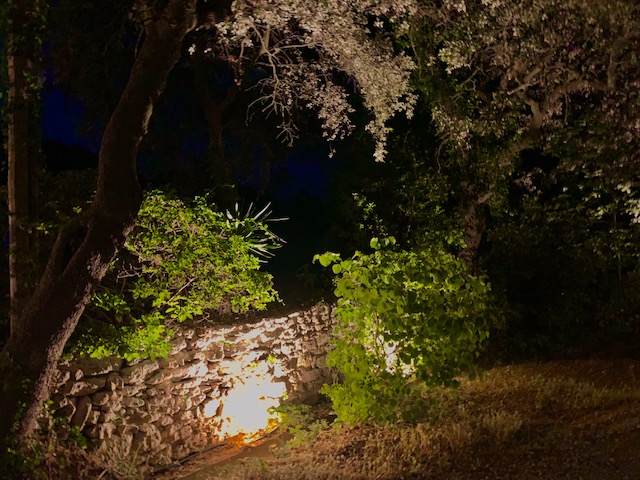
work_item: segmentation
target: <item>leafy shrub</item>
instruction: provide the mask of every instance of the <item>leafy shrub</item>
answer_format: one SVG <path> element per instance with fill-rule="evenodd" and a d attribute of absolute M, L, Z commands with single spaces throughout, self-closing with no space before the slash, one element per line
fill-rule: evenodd
<path fill-rule="evenodd" d="M 239 218 L 230 213 L 218 212 L 209 204 L 206 197 L 198 197 L 190 204 L 155 190 L 147 195 L 140 210 L 135 228 L 127 240 L 123 251 L 118 255 L 103 284 L 96 292 L 87 310 L 88 326 L 77 337 L 76 348 L 97 358 L 116 353 L 127 359 L 146 357 L 166 356 L 170 348 L 167 340 L 171 333 L 170 324 L 213 313 L 222 314 L 247 312 L 251 309 L 264 309 L 268 303 L 279 299 L 272 285 L 272 276 L 260 269 L 261 259 L 257 256 L 278 247 L 283 242 L 267 227 L 269 213 L 266 208 L 254 215 L 252 210 Z"/>
<path fill-rule="evenodd" d="M 321 431 L 326 430 L 329 426 L 326 419 L 318 417 L 314 414 L 321 410 L 317 405 L 313 408 L 305 404 L 297 404 L 291 403 L 276 407 L 271 409 L 271 411 L 277 413 L 280 424 L 280 430 L 288 432 L 291 436 L 287 443 L 288 450 L 293 447 L 299 446 L 307 444 L 317 437 Z"/>
<path fill-rule="evenodd" d="M 328 365 L 337 367 L 343 376 L 343 384 L 325 385 L 322 391 L 330 397 L 339 420 L 349 423 L 364 421 L 386 422 L 400 418 L 410 419 L 416 415 L 418 392 L 411 384 L 431 386 L 456 384 L 455 377 L 472 369 L 473 362 L 498 318 L 491 304 L 490 288 L 482 279 L 468 274 L 463 263 L 443 249 L 427 248 L 416 251 L 392 250 L 395 241 L 392 237 L 381 240 L 375 238 L 370 242 L 375 251 L 370 256 L 357 251 L 350 259 L 342 260 L 338 254 L 328 253 L 314 257 L 324 266 L 331 266 L 337 276 L 335 293 L 338 298 L 338 325 L 333 349 L 328 358 Z"/>

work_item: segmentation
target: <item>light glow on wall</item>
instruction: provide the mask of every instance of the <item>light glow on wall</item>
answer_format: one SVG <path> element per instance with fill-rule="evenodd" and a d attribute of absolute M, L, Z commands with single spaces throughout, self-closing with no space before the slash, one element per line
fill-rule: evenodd
<path fill-rule="evenodd" d="M 272 409 L 279 406 L 281 400 L 286 394 L 286 384 L 275 379 L 272 373 L 265 371 L 260 372 L 256 370 L 243 377 L 236 378 L 234 384 L 223 398 L 206 403 L 204 407 L 204 417 L 213 419 L 219 430 L 218 434 L 220 438 L 236 437 L 245 443 L 249 443 L 264 433 L 274 430 L 278 424 L 277 416 Z"/>

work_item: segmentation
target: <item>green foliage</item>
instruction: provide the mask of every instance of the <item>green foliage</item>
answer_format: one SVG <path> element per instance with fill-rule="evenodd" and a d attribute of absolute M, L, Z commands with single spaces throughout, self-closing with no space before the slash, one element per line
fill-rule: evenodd
<path fill-rule="evenodd" d="M 337 367 L 344 377 L 342 384 L 326 385 L 323 390 L 332 400 L 339 420 L 350 423 L 361 421 L 385 422 L 400 419 L 410 420 L 415 417 L 419 391 L 415 386 L 456 385 L 456 376 L 473 370 L 473 363 L 492 328 L 498 324 L 498 313 L 491 303 L 490 287 L 483 279 L 468 274 L 464 264 L 442 248 L 432 247 L 414 251 L 394 250 L 395 238 L 373 239 L 370 246 L 375 251 L 368 255 L 358 252 L 344 261 L 337 253 L 327 253 L 314 257 L 325 267 L 331 266 L 336 278 L 338 325 L 333 351 L 329 354 L 328 365 Z"/>
<path fill-rule="evenodd" d="M 626 32 L 638 30 L 638 2 L 623 0 L 597 2 L 589 0 L 541 1 L 425 2 L 424 15 L 417 16 L 402 46 L 412 51 L 418 67 L 412 78 L 432 116 L 426 122 L 438 131 L 440 156 L 438 166 L 461 200 L 471 206 L 478 199 L 475 210 L 479 235 L 486 224 L 488 234 L 478 248 L 479 263 L 488 273 L 495 292 L 505 297 L 510 307 L 509 328 L 503 332 L 514 353 L 527 355 L 542 350 L 563 350 L 603 326 L 615 334 L 618 327 L 638 326 L 640 299 L 638 293 L 638 207 L 640 198 L 637 170 L 638 135 L 632 126 L 640 114 L 638 96 L 638 37 L 627 43 Z M 616 69 L 610 68 L 612 57 L 629 59 L 618 63 Z M 539 72 L 558 72 L 553 78 Z"/>
<path fill-rule="evenodd" d="M 495 219 L 489 231 L 490 249 L 484 261 L 496 291 L 504 292 L 513 313 L 504 336 L 514 353 L 538 353 L 542 350 L 574 344 L 604 327 L 611 333 L 629 331 L 633 328 L 633 318 L 640 313 L 639 277 L 640 267 L 640 226 L 632 211 L 639 194 L 626 191 L 625 185 L 611 185 L 611 179 L 585 174 L 585 169 L 579 174 L 558 170 L 547 174 L 535 169 L 525 177 L 528 181 L 506 213 Z"/>
<path fill-rule="evenodd" d="M 77 337 L 76 348 L 95 357 L 117 354 L 129 359 L 143 356 L 153 358 L 166 355 L 170 349 L 167 339 L 172 335 L 170 324 L 212 314 L 244 313 L 252 309 L 264 309 L 268 303 L 278 300 L 278 296 L 272 286 L 270 274 L 260 271 L 260 253 L 269 254 L 283 242 L 267 228 L 268 212 L 264 209 L 254 216 L 251 211 L 239 218 L 216 211 L 208 202 L 207 197 L 198 197 L 190 204 L 157 191 L 147 194 L 140 211 L 136 225 L 110 270 L 107 280 L 95 293 L 87 310 L 88 324 Z"/>
<path fill-rule="evenodd" d="M 10 55 L 18 55 L 27 57 L 30 61 L 24 72 L 27 88 L 26 93 L 30 100 L 38 100 L 43 81 L 42 68 L 42 55 L 48 21 L 49 7 L 49 0 L 24 0 L 20 2 L 9 3 L 3 1 L 0 7 L 0 77 L 3 85 L 8 85 L 7 68 L 7 60 Z M 0 100 L 3 98 L 4 88 L 0 86 Z M 13 39 L 12 49 L 9 42 L 10 35 Z M 4 106 L 4 102 L 0 102 L 0 111 Z"/>
<path fill-rule="evenodd" d="M 87 460 L 85 453 L 88 446 L 88 440 L 82 433 L 79 427 L 69 425 L 67 419 L 55 415 L 51 408 L 53 401 L 47 400 L 43 406 L 37 427 L 34 435 L 27 438 L 20 438 L 10 444 L 5 452 L 0 452 L 0 458 L 2 465 L 0 472 L 0 480 L 40 480 L 82 478 L 95 478 L 100 472 L 95 472 L 95 465 L 91 465 Z"/>
<path fill-rule="evenodd" d="M 251 252 L 262 258 L 272 258 L 274 255 L 273 250 L 277 249 L 285 242 L 268 228 L 267 222 L 278 222 L 288 220 L 285 218 L 279 218 L 275 219 L 271 217 L 272 213 L 269 203 L 261 210 L 258 211 L 252 202 L 245 213 L 241 212 L 238 202 L 235 205 L 234 212 L 226 211 L 227 221 L 227 226 L 230 230 L 243 237 L 245 241 L 249 243 L 249 248 Z"/>
<path fill-rule="evenodd" d="M 332 189 L 346 191 L 335 203 L 334 233 L 341 238 L 340 252 L 366 249 L 370 238 L 394 236 L 403 248 L 412 248 L 435 243 L 449 245 L 452 251 L 461 247 L 461 211 L 456 203 L 455 188 L 460 175 L 454 166 L 443 163 L 444 159 L 434 152 L 437 145 L 435 135 L 423 126 L 432 120 L 425 109 L 417 109 L 418 119 L 413 126 L 407 125 L 390 139 L 387 157 L 383 165 L 357 164 L 358 159 L 350 159 L 349 171 L 340 176 L 342 183 L 337 183 Z"/>
<path fill-rule="evenodd" d="M 127 360 L 132 360 L 138 358 L 147 358 L 154 359 L 159 357 L 166 358 L 171 348 L 169 340 L 174 332 L 165 324 L 166 320 L 159 311 L 142 315 L 138 318 L 132 318 L 132 314 L 129 310 L 126 315 L 121 317 L 123 324 L 114 324 L 102 322 L 87 318 L 88 325 L 80 327 L 74 337 L 70 347 L 73 352 L 86 354 L 95 358 L 102 358 L 114 354 Z M 108 307 L 104 311 L 109 312 Z M 91 309 L 95 308 L 92 304 Z"/>
<path fill-rule="evenodd" d="M 284 429 L 293 436 L 287 443 L 287 447 L 295 447 L 309 442 L 316 438 L 321 431 L 328 429 L 328 423 L 326 419 L 321 418 L 319 419 L 314 416 L 314 410 L 311 406 L 303 404 L 287 404 L 273 408 L 272 412 L 277 413 L 280 424 L 280 428 Z"/>

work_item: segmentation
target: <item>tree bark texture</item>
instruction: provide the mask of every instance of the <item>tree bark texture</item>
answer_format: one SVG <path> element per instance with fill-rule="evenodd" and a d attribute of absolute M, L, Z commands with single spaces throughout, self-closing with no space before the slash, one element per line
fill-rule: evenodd
<path fill-rule="evenodd" d="M 464 182 L 462 186 L 463 192 L 463 199 L 462 203 L 463 211 L 463 239 L 466 246 L 459 252 L 458 257 L 466 264 L 468 271 L 472 272 L 474 271 L 478 250 L 485 231 L 486 203 L 491 197 L 491 192 L 478 196 L 475 186 L 470 183 Z"/>
<path fill-rule="evenodd" d="M 153 107 L 164 87 L 168 74 L 179 58 L 183 39 L 186 33 L 195 26 L 195 0 L 170 0 L 162 11 L 150 18 L 145 27 L 145 39 L 133 66 L 128 83 L 105 129 L 99 155 L 98 185 L 92 206 L 87 213 L 64 226 L 56 241 L 44 273 L 33 294 L 23 311 L 0 355 L 0 432 L 12 432 L 12 438 L 21 438 L 33 432 L 42 403 L 48 398 L 50 382 L 65 344 L 75 327 L 93 291 L 104 275 L 110 262 L 130 232 L 141 203 L 142 196 L 136 173 L 136 160 L 139 144 L 146 131 Z M 4 434 L 0 439 L 1 455 L 9 441 Z"/>
<path fill-rule="evenodd" d="M 15 328 L 21 311 L 28 296 L 26 282 L 27 265 L 26 256 L 29 251 L 29 239 L 28 226 L 30 215 L 30 171 L 33 164 L 30 153 L 30 144 L 36 136 L 32 133 L 31 109 L 32 97 L 27 76 L 31 68 L 31 61 L 26 48 L 21 45 L 21 41 L 28 32 L 24 31 L 24 10 L 16 6 L 11 0 L 8 7 L 10 12 L 9 20 L 7 52 L 8 94 L 8 101 L 6 113 L 7 130 L 8 179 L 9 261 L 10 329 Z"/>
<path fill-rule="evenodd" d="M 206 62 L 203 52 L 198 49 L 192 56 L 191 61 L 197 93 L 203 107 L 207 121 L 209 137 L 208 148 L 209 164 L 211 171 L 215 194 L 214 199 L 221 209 L 230 208 L 237 200 L 237 192 L 235 188 L 235 179 L 230 165 L 225 157 L 223 136 L 224 130 L 223 120 L 225 111 L 234 101 L 237 95 L 237 86 L 230 87 L 224 94 L 221 100 L 216 99 L 214 93 L 209 85 Z"/>
<path fill-rule="evenodd" d="M 484 193 L 479 195 L 477 186 L 471 182 L 462 182 L 461 186 L 462 194 L 463 222 L 463 237 L 466 247 L 459 252 L 458 256 L 467 266 L 471 273 L 475 268 L 478 250 L 486 229 L 486 217 L 490 209 L 487 204 L 490 200 L 496 187 L 497 180 L 493 179 L 489 183 Z M 529 130 L 523 135 L 521 139 L 508 146 L 497 158 L 497 166 L 499 170 L 512 169 L 513 162 L 524 151 L 535 146 L 541 137 L 540 125 L 536 118 L 532 118 Z"/>

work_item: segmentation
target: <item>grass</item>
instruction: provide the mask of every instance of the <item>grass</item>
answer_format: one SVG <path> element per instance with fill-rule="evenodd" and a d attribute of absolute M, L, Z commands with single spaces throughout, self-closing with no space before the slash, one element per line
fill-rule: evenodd
<path fill-rule="evenodd" d="M 463 381 L 459 389 L 434 391 L 440 407 L 431 420 L 416 424 L 390 427 L 361 426 L 336 426 L 320 432 L 313 440 L 268 457 L 244 462 L 237 461 L 188 479 L 265 480 L 296 479 L 302 480 L 357 479 L 507 479 L 640 478 L 640 460 L 637 455 L 640 442 L 640 362 L 631 360 L 584 360 L 501 367 L 489 371 L 478 381 Z"/>

